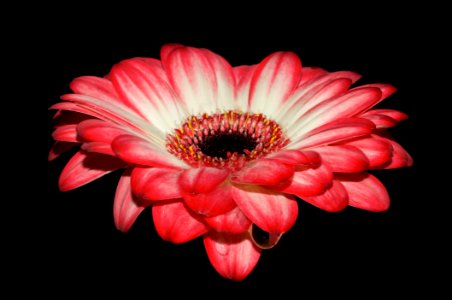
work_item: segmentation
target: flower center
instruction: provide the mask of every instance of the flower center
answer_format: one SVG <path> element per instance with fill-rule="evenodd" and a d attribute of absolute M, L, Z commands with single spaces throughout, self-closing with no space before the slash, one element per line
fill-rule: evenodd
<path fill-rule="evenodd" d="M 195 167 L 204 166 L 208 166 L 220 168 L 228 168 L 232 170 L 238 170 L 248 161 L 258 158 L 275 151 L 285 146 L 289 141 L 285 136 L 280 127 L 277 123 L 261 114 L 256 114 L 244 113 L 233 111 L 209 115 L 205 114 L 201 116 L 190 116 L 183 124 L 180 128 L 174 130 L 173 134 L 168 134 L 166 146 L 168 152 L 183 160 L 190 165 Z"/>

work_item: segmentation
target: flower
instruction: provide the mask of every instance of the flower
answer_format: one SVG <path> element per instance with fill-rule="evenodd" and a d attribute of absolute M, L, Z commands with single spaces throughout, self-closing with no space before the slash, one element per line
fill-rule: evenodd
<path fill-rule="evenodd" d="M 297 198 L 330 212 L 340 211 L 348 205 L 370 211 L 383 211 L 389 208 L 389 196 L 383 184 L 365 170 L 398 168 L 412 165 L 412 158 L 385 130 L 407 117 L 404 113 L 389 109 L 371 109 L 375 105 L 395 92 L 395 88 L 386 84 L 371 84 L 350 88 L 361 76 L 352 71 L 328 72 L 320 68 L 304 67 L 293 52 L 275 52 L 256 65 L 231 67 L 225 59 L 208 50 L 175 45 L 165 45 L 161 51 L 161 60 L 150 58 L 136 58 L 120 61 L 106 77 L 82 76 L 70 83 L 73 93 L 62 96 L 63 101 L 52 106 L 57 111 L 53 136 L 56 142 L 49 155 L 50 161 L 74 145 L 81 147 L 64 168 L 59 180 L 60 190 L 67 191 L 79 187 L 117 169 L 125 169 L 117 187 L 114 203 L 114 220 L 117 228 L 126 233 L 144 208 L 150 206 L 156 231 L 166 242 L 183 243 L 202 236 L 208 257 L 219 274 L 233 280 L 242 280 L 253 270 L 263 249 L 271 248 L 296 222 L 298 211 Z"/>

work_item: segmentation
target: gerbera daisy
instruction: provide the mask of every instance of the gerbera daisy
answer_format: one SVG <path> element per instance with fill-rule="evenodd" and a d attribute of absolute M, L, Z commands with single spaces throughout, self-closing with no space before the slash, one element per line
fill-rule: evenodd
<path fill-rule="evenodd" d="M 283 52 L 273 53 L 257 65 L 232 67 L 225 59 L 208 50 L 175 45 L 165 45 L 161 51 L 161 59 L 135 58 L 119 62 L 105 78 L 89 76 L 76 78 L 71 84 L 72 94 L 61 96 L 64 101 L 51 106 L 57 111 L 54 138 L 56 142 L 49 155 L 50 161 L 74 145 L 82 146 L 63 169 L 59 182 L 60 190 L 66 191 L 79 187 L 117 169 L 125 169 L 117 188 L 114 203 L 114 218 L 117 229 L 126 232 L 143 210 L 150 205 L 156 231 L 166 242 L 183 243 L 202 236 L 208 257 L 217 272 L 228 279 L 243 280 L 255 266 L 263 249 L 271 248 L 296 222 L 298 211 L 297 201 L 301 199 L 327 211 L 340 211 L 348 205 L 371 211 L 383 211 L 389 208 L 389 196 L 383 184 L 365 170 L 397 168 L 413 164 L 410 155 L 385 131 L 407 117 L 403 112 L 387 109 L 370 109 L 396 91 L 388 84 L 373 84 L 349 88 L 361 76 L 351 71 L 330 72 L 318 68 L 304 67 L 295 53 Z"/>

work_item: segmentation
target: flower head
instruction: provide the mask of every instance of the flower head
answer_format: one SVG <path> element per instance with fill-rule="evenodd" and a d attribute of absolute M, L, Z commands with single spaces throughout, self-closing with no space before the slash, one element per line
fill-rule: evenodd
<path fill-rule="evenodd" d="M 201 236 L 211 263 L 222 276 L 235 280 L 242 280 L 252 271 L 264 249 L 272 248 L 295 223 L 298 213 L 297 198 L 327 211 L 340 211 L 348 205 L 371 211 L 383 211 L 389 208 L 389 197 L 382 183 L 365 170 L 405 167 L 413 164 L 410 155 L 385 131 L 407 117 L 403 112 L 387 109 L 371 109 L 379 102 L 395 92 L 395 88 L 385 84 L 373 84 L 350 88 L 361 76 L 352 72 L 328 72 L 320 68 L 302 67 L 299 57 L 289 52 L 275 52 L 256 65 L 231 67 L 227 61 L 209 50 L 167 44 L 161 50 L 161 60 L 149 58 L 133 58 L 118 63 L 105 78 L 89 76 L 76 78 L 71 84 L 72 94 L 61 96 L 64 101 L 51 106 L 57 111 L 54 138 L 56 142 L 49 155 L 51 160 L 74 145 L 81 148 L 66 165 L 59 179 L 60 190 L 66 191 L 79 187 L 117 169 L 125 169 L 117 188 L 114 203 L 114 218 L 117 229 L 126 232 L 144 209 L 151 206 L 155 228 L 162 239 L 175 243 L 183 243 Z"/>

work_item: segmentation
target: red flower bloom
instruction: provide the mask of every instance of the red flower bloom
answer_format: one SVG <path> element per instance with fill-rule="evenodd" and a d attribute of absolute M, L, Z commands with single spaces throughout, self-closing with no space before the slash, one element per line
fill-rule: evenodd
<path fill-rule="evenodd" d="M 57 125 L 53 135 L 56 142 L 48 158 L 53 159 L 72 146 L 80 144 L 81 150 L 74 155 L 62 172 L 59 183 L 62 192 L 74 189 L 117 169 L 126 168 L 118 184 L 114 205 L 115 227 L 126 232 L 146 206 L 151 206 L 155 228 L 162 239 L 175 243 L 182 243 L 203 235 L 207 255 L 215 268 L 222 276 L 240 281 L 249 274 L 257 263 L 262 249 L 270 248 L 294 225 L 298 212 L 296 196 L 326 211 L 340 211 L 348 205 L 371 211 L 388 210 L 389 197 L 382 183 L 365 170 L 395 168 L 412 165 L 411 156 L 387 134 L 385 129 L 408 117 L 403 113 L 387 109 L 370 109 L 376 104 L 396 91 L 394 87 L 384 84 L 375 84 L 349 88 L 361 76 L 352 72 L 328 72 L 319 68 L 302 67 L 299 59 L 294 53 L 282 52 L 274 53 L 257 65 L 232 67 L 221 57 L 207 50 L 168 44 L 161 49 L 161 60 L 137 57 L 116 64 L 105 78 L 87 76 L 76 78 L 70 85 L 74 93 L 62 96 L 63 102 L 55 104 Z"/>

